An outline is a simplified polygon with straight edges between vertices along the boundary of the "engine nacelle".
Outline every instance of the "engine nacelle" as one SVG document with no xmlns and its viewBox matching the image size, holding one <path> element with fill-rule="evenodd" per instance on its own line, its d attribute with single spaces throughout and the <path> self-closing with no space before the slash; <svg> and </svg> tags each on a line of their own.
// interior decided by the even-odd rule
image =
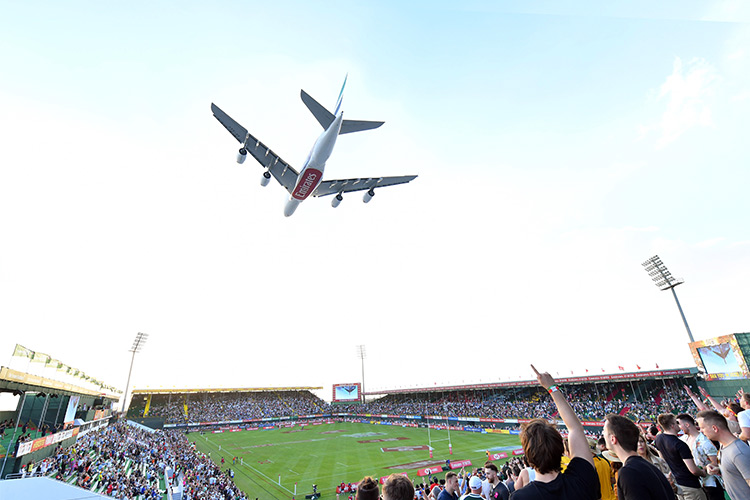
<svg viewBox="0 0 750 500">
<path fill-rule="evenodd" d="M 271 175 L 268 171 L 264 171 L 260 181 L 260 185 L 264 187 L 268 185 L 270 181 Z"/>
<path fill-rule="evenodd" d="M 332 199 L 331 206 L 334 208 L 338 207 L 343 199 L 343 196 L 339 193 Z"/>
<path fill-rule="evenodd" d="M 363 202 L 366 203 L 370 202 L 374 196 L 374 194 L 375 194 L 373 189 L 369 189 L 364 195 L 363 198 Z"/>
<path fill-rule="evenodd" d="M 241 148 L 238 153 L 237 156 L 236 160 L 238 164 L 243 164 L 247 156 L 247 151 L 245 148 Z"/>
</svg>

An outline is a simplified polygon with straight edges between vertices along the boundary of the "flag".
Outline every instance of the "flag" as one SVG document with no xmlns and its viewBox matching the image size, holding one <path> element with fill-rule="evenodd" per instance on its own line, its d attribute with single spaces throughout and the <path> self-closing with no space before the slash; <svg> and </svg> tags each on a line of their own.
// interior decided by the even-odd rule
<svg viewBox="0 0 750 500">
<path fill-rule="evenodd" d="M 604 372 L 605 374 L 605 369 L 604 368 L 601 369 L 603 374 Z"/>
<path fill-rule="evenodd" d="M 584 370 L 586 371 L 584 372 L 589 373 L 589 370 L 587 369 Z"/>
<path fill-rule="evenodd" d="M 618 368 L 622 371 L 624 371 L 624 367 L 622 366 L 618 366 Z"/>
<path fill-rule="evenodd" d="M 636 365 L 638 370 L 642 370 L 641 369 L 640 365 Z"/>
<path fill-rule="evenodd" d="M 659 366 L 657 362 L 656 367 L 656 369 L 659 369 Z"/>
<path fill-rule="evenodd" d="M 31 359 L 35 355 L 34 351 L 32 351 L 18 344 L 16 344 L 13 354 L 13 356 L 24 357 Z"/>
<path fill-rule="evenodd" d="M 42 363 L 46 363 L 45 364 L 49 361 L 50 358 L 51 357 L 43 353 L 35 352 L 32 359 L 32 362 Z"/>
</svg>

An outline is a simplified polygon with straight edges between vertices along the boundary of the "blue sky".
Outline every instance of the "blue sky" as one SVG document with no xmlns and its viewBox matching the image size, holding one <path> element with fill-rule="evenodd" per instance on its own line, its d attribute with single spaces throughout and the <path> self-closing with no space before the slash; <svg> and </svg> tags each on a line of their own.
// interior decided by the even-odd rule
<svg viewBox="0 0 750 500">
<path fill-rule="evenodd" d="M 691 364 L 684 328 L 671 298 L 653 286 L 639 264 L 657 252 L 685 284 L 677 289 L 697 340 L 747 330 L 746 300 L 750 278 L 750 233 L 748 229 L 746 119 L 750 102 L 750 13 L 743 2 L 619 2 L 605 7 L 589 2 L 348 3 L 165 2 L 125 4 L 4 2 L 0 33 L 0 133 L 0 230 L 8 242 L 0 247 L 1 353 L 18 343 L 49 354 L 114 385 L 125 385 L 130 342 L 138 330 L 152 334 L 132 376 L 135 386 L 324 385 L 360 380 L 356 344 L 368 345 L 366 389 L 529 378 L 528 363 L 560 373 L 654 365 L 680 367 Z M 412 184 L 382 190 L 367 207 L 353 194 L 334 212 L 326 199 L 306 201 L 290 220 L 281 216 L 285 193 L 278 185 L 258 186 L 261 169 L 250 161 L 235 165 L 236 142 L 210 115 L 213 101 L 294 166 L 300 165 L 321 129 L 299 100 L 300 87 L 331 108 L 348 72 L 343 108 L 348 118 L 386 121 L 378 131 L 342 136 L 327 167 L 325 178 L 420 174 Z"/>
</svg>

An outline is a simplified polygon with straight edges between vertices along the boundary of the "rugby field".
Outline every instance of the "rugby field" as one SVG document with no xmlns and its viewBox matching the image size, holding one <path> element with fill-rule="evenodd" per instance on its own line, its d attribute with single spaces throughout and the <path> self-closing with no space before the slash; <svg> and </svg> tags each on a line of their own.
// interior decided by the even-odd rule
<svg viewBox="0 0 750 500">
<path fill-rule="evenodd" d="M 336 500 L 335 487 L 342 482 L 356 482 L 368 475 L 378 478 L 392 474 L 406 472 L 411 479 L 417 479 L 417 469 L 434 466 L 441 466 L 449 457 L 452 461 L 471 460 L 473 467 L 482 467 L 486 460 L 486 450 L 496 453 L 505 452 L 510 455 L 512 450 L 520 447 L 518 436 L 492 433 L 487 434 L 459 431 L 450 431 L 453 454 L 449 455 L 447 430 L 431 430 L 433 458 L 429 457 L 427 429 L 359 423 L 337 423 L 280 429 L 198 434 L 192 432 L 187 438 L 196 443 L 199 450 L 210 455 L 213 461 L 220 464 L 221 458 L 225 459 L 222 469 L 232 468 L 235 473 L 234 481 L 251 499 L 268 500 L 291 499 L 297 486 L 297 500 L 312 492 L 312 483 L 317 484 L 323 500 Z M 232 464 L 233 456 L 241 459 L 243 463 Z M 499 465 L 506 460 L 494 462 Z"/>
</svg>

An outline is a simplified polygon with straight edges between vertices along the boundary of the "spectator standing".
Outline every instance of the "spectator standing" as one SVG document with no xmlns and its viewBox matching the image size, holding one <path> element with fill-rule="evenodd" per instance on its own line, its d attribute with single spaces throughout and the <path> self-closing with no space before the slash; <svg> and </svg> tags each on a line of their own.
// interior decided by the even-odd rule
<svg viewBox="0 0 750 500">
<path fill-rule="evenodd" d="M 654 444 L 668 464 L 678 486 L 677 496 L 681 500 L 706 500 L 706 495 L 701 488 L 700 477 L 705 477 L 707 473 L 696 465 L 691 451 L 687 444 L 678 438 L 679 427 L 676 418 L 672 413 L 658 415 L 657 421 L 663 432 L 655 439 Z"/>
<path fill-rule="evenodd" d="M 677 416 L 679 427 L 684 433 L 683 439 L 689 446 L 696 464 L 700 467 L 705 469 L 710 463 L 718 467 L 717 449 L 705 435 L 697 428 L 696 423 L 692 416 L 683 413 Z M 724 491 L 717 477 L 709 474 L 704 478 L 701 481 L 708 500 L 724 500 Z"/>
<path fill-rule="evenodd" d="M 383 500 L 414 500 L 414 488 L 408 477 L 398 474 L 391 474 L 387 479 L 383 487 Z"/>
<path fill-rule="evenodd" d="M 438 500 L 458 500 L 459 498 L 458 491 L 459 487 L 457 473 L 450 471 L 445 474 L 445 487 L 438 496 Z"/>
<path fill-rule="evenodd" d="M 674 493 L 669 482 L 661 471 L 642 457 L 638 455 L 637 450 L 640 432 L 638 428 L 632 421 L 619 415 L 611 414 L 606 417 L 603 433 L 610 451 L 614 452 L 623 464 L 618 473 L 617 480 L 618 499 L 623 500 L 674 500 Z"/>
<path fill-rule="evenodd" d="M 461 500 L 482 500 L 481 494 L 482 488 L 482 481 L 479 476 L 473 475 L 469 480 L 469 493 L 468 493 L 461 497 Z"/>
<path fill-rule="evenodd" d="M 571 460 L 564 473 L 560 473 L 562 456 L 564 451 L 563 439 L 557 429 L 543 419 L 535 419 L 525 425 L 521 432 L 521 441 L 525 455 L 529 463 L 536 471 L 536 478 L 529 485 L 515 491 L 512 496 L 512 500 L 542 500 L 546 499 L 567 500 L 596 500 L 600 498 L 599 480 L 594 467 L 592 456 L 583 427 L 567 400 L 549 373 L 540 373 L 532 366 L 538 381 L 550 394 L 561 418 L 567 427 Z"/>
<path fill-rule="evenodd" d="M 506 485 L 503 483 L 498 475 L 498 467 L 493 463 L 489 461 L 484 464 L 484 470 L 486 479 L 482 482 L 482 496 L 487 500 L 508 500 L 510 496 L 510 492 Z"/>
<path fill-rule="evenodd" d="M 707 469 L 710 474 L 715 475 L 721 473 L 727 493 L 732 500 L 745 500 L 750 499 L 750 447 L 730 432 L 725 417 L 714 411 L 705 410 L 697 413 L 697 419 L 700 430 L 711 440 L 718 441 L 721 446 L 719 457 L 719 467 L 708 465 Z"/>
</svg>

